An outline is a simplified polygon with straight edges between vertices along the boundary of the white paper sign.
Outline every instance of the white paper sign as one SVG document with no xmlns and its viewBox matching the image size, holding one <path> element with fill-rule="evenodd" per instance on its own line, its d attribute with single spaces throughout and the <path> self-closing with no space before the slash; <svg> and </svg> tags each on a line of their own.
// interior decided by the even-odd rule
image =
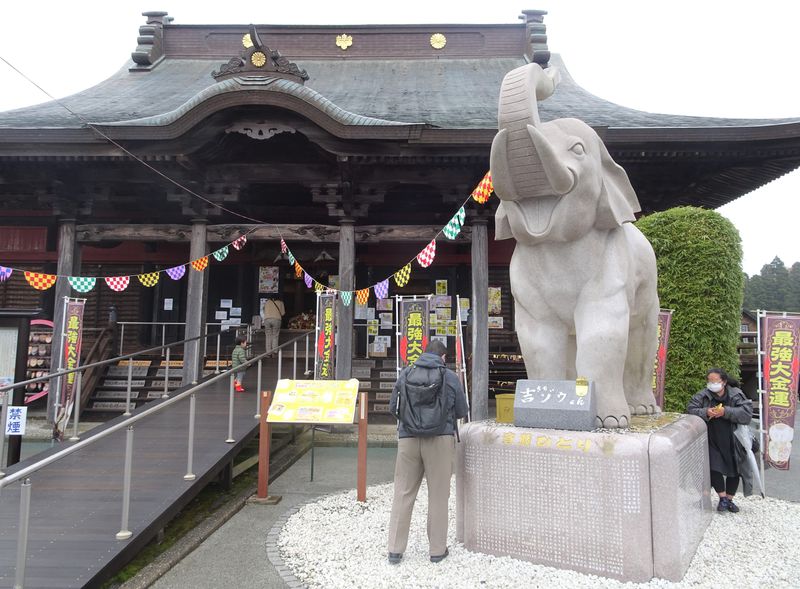
<svg viewBox="0 0 800 589">
<path fill-rule="evenodd" d="M 165 298 L 164 301 L 164 309 L 165 311 L 169 311 L 173 310 L 173 299 L 171 298 Z"/>
<path fill-rule="evenodd" d="M 10 436 L 15 435 L 24 435 L 26 429 L 27 407 L 23 406 L 9 406 L 4 430 L 6 435 Z"/>
<path fill-rule="evenodd" d="M 220 308 L 232 308 L 233 304 L 233 303 L 232 299 L 221 299 L 220 302 Z"/>
<path fill-rule="evenodd" d="M 230 316 L 233 317 L 241 317 L 241 308 L 239 307 L 232 307 L 230 310 Z"/>
<path fill-rule="evenodd" d="M 215 319 L 224 321 L 228 319 L 228 316 L 227 311 L 216 311 L 215 315 Z"/>
</svg>

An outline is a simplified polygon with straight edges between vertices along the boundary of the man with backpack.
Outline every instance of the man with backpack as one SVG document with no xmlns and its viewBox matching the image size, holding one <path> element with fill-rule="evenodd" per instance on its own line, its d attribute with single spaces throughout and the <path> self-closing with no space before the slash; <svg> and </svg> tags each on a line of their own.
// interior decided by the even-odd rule
<svg viewBox="0 0 800 589">
<path fill-rule="evenodd" d="M 448 507 L 455 452 L 455 434 L 457 437 L 457 419 L 467 417 L 468 408 L 464 391 L 456 374 L 445 367 L 446 346 L 436 339 L 430 343 L 414 364 L 403 369 L 393 390 L 390 402 L 390 411 L 398 420 L 398 445 L 394 481 L 394 496 L 389 528 L 388 559 L 391 564 L 400 563 L 407 544 L 411 517 L 418 490 L 424 474 L 428 489 L 428 506 L 427 527 L 430 561 L 437 564 L 450 554 L 446 544 L 449 519 Z"/>
</svg>

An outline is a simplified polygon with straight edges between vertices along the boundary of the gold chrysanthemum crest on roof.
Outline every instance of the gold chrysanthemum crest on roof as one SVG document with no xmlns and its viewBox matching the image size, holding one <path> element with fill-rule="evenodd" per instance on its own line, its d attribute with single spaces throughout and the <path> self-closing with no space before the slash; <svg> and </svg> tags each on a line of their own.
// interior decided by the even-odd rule
<svg viewBox="0 0 800 589">
<path fill-rule="evenodd" d="M 272 50 L 265 44 L 261 40 L 254 25 L 250 25 L 250 33 L 244 35 L 241 41 L 243 49 L 238 57 L 231 58 L 228 62 L 224 64 L 216 71 L 212 72 L 212 76 L 218 81 L 239 75 L 273 77 L 288 79 L 301 84 L 309 78 L 306 71 L 284 57 L 276 50 Z"/>
<path fill-rule="evenodd" d="M 336 46 L 340 48 L 340 49 L 344 51 L 348 49 L 353 43 L 353 36 L 346 34 L 341 34 L 336 37 Z"/>
<path fill-rule="evenodd" d="M 447 42 L 446 36 L 441 33 L 434 33 L 430 38 L 430 45 L 435 49 L 439 50 L 444 48 Z"/>
</svg>

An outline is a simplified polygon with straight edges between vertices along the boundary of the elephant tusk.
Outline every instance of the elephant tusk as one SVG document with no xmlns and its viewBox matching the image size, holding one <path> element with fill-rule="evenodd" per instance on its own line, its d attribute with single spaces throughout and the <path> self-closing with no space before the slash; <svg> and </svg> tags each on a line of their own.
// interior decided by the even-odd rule
<svg viewBox="0 0 800 589">
<path fill-rule="evenodd" d="M 571 170 L 559 160 L 558 154 L 555 152 L 550 143 L 540 131 L 532 125 L 527 125 L 528 132 L 533 142 L 540 161 L 551 187 L 556 194 L 561 195 L 566 194 L 571 191 L 574 185 L 574 176 Z"/>
</svg>

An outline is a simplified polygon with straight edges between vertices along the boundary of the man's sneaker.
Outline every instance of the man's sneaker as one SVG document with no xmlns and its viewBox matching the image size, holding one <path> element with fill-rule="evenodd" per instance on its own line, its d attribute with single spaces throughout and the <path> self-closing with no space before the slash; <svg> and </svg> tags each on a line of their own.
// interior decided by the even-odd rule
<svg viewBox="0 0 800 589">
<path fill-rule="evenodd" d="M 388 555 L 388 562 L 391 564 L 398 564 L 402 560 L 403 554 L 401 553 L 395 553 L 389 552 Z"/>
<path fill-rule="evenodd" d="M 430 560 L 432 563 L 436 563 L 440 562 L 446 558 L 449 554 L 449 550 L 447 547 L 444 553 L 444 554 L 436 556 L 430 556 Z"/>
<path fill-rule="evenodd" d="M 730 498 L 728 498 L 727 507 L 728 511 L 735 513 L 739 513 L 740 509 Z"/>
<path fill-rule="evenodd" d="M 728 498 L 726 497 L 721 497 L 719 503 L 717 507 L 717 511 L 721 512 L 728 511 L 730 508 L 730 502 Z M 738 512 L 738 507 L 736 509 Z"/>
</svg>

